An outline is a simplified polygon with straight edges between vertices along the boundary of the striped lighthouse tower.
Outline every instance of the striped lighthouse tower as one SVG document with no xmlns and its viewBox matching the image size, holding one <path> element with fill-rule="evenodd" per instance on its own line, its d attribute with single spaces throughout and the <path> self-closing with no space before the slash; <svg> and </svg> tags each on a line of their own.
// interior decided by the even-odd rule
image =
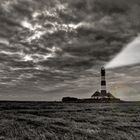
<svg viewBox="0 0 140 140">
<path fill-rule="evenodd" d="M 106 89 L 106 85 L 105 72 L 105 68 L 103 66 L 101 69 L 101 96 L 106 96 L 107 94 Z"/>
</svg>

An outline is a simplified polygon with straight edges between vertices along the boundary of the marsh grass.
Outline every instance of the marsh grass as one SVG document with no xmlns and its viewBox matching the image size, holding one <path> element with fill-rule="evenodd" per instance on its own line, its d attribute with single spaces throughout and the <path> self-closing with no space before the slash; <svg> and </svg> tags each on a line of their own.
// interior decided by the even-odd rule
<svg viewBox="0 0 140 140">
<path fill-rule="evenodd" d="M 0 102 L 0 140 L 94 140 L 92 139 L 99 140 L 139 140 L 140 138 L 140 104 L 138 103 L 104 104 L 87 104 L 89 103 L 83 104 L 70 104 L 58 103 L 38 102 Z M 8 107 L 7 104 L 11 104 Z"/>
</svg>

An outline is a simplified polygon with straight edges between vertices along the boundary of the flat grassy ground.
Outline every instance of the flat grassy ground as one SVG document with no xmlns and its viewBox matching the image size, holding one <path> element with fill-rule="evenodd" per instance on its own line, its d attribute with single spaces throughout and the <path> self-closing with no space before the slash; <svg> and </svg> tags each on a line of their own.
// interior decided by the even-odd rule
<svg viewBox="0 0 140 140">
<path fill-rule="evenodd" d="M 60 103 L 38 102 L 0 102 L 0 140 L 4 139 L 7 140 L 140 140 L 140 103 L 111 103 L 107 104 L 107 103 L 100 104 L 86 103 L 87 104 L 80 103 L 76 104 Z"/>
</svg>

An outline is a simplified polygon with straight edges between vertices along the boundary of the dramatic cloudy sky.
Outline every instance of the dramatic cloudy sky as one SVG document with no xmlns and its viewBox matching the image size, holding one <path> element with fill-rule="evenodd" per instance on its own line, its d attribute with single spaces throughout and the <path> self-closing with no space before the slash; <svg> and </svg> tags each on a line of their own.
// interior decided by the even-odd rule
<svg viewBox="0 0 140 140">
<path fill-rule="evenodd" d="M 100 88 L 100 67 L 104 65 L 107 69 L 107 75 L 108 89 L 117 97 L 127 100 L 140 100 L 140 64 L 140 38 L 139 34 L 140 30 L 140 4 L 139 0 L 75 0 L 77 1 L 69 0 L 0 0 L 0 100 L 59 100 L 64 96 L 72 96 L 81 98 L 86 97 L 90 97 L 93 92 Z"/>
</svg>

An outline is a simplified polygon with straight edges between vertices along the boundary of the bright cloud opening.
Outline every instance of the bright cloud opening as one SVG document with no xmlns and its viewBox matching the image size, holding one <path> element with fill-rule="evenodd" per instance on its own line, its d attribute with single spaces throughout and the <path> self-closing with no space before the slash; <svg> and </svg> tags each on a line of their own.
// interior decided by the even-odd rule
<svg viewBox="0 0 140 140">
<path fill-rule="evenodd" d="M 108 63 L 107 64 L 105 67 L 108 68 L 113 68 L 125 66 L 131 65 L 138 64 L 140 63 L 140 36 L 139 36 L 126 46 L 117 56 Z"/>
</svg>

